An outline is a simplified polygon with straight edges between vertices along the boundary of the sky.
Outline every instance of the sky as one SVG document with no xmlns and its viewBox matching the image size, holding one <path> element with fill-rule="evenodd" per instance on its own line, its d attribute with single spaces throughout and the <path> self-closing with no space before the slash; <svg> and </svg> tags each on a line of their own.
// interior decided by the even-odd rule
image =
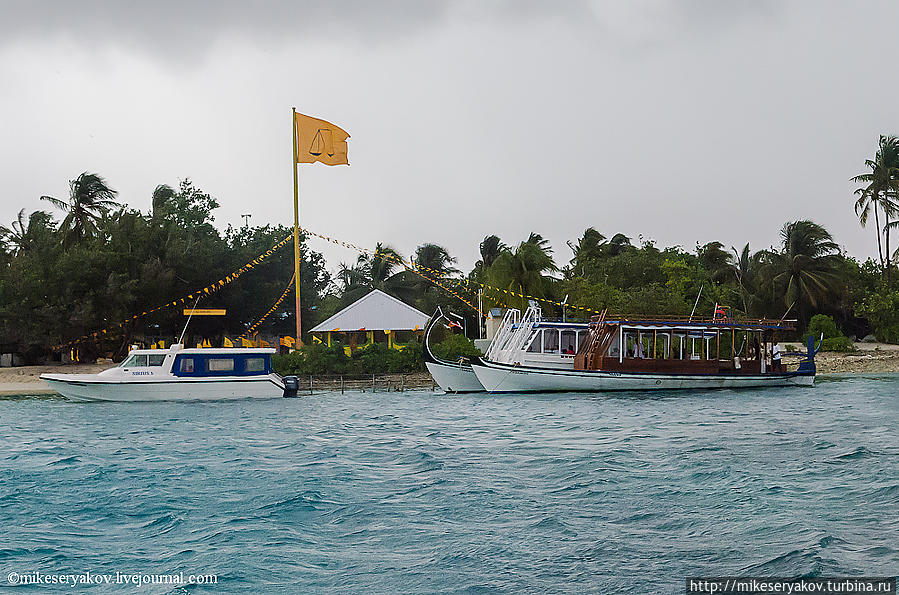
<svg viewBox="0 0 899 595">
<path fill-rule="evenodd" d="M 153 188 L 188 178 L 219 201 L 215 225 L 241 225 L 246 212 L 252 225 L 293 223 L 291 109 L 331 121 L 349 132 L 349 166 L 299 165 L 301 224 L 314 231 L 370 248 L 380 240 L 407 255 L 427 241 L 445 246 L 467 272 L 477 259 L 479 241 L 494 233 L 513 246 L 535 231 L 550 239 L 560 266 L 572 257 L 567 244 L 591 225 L 607 236 L 617 233 L 689 249 L 712 240 L 757 250 L 776 244 L 784 222 L 809 218 L 825 226 L 848 253 L 863 260 L 876 252 L 874 230 L 861 228 L 853 210 L 853 176 L 863 172 L 881 134 L 899 134 L 895 23 L 899 20 L 899 3 L 884 1 L 573 0 L 565 1 L 510 0 L 178 1 L 130 2 L 0 0 L 0 172 L 6 184 L 0 195 L 0 223 L 8 225 L 20 210 L 53 209 L 40 195 L 66 197 L 69 181 L 85 170 L 103 175 L 127 205 L 148 212 Z M 309 246 L 324 253 L 331 271 L 357 254 L 312 238 Z"/>
</svg>

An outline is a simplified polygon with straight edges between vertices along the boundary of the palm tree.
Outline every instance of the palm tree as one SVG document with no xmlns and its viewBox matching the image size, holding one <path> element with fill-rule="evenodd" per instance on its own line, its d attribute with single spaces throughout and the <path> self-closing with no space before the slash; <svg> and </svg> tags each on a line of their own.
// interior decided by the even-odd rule
<svg viewBox="0 0 899 595">
<path fill-rule="evenodd" d="M 0 246 L 12 253 L 15 254 L 24 249 L 26 244 L 27 224 L 25 221 L 25 209 L 21 209 L 18 214 L 16 221 L 13 221 L 10 227 L 0 226 Z"/>
<path fill-rule="evenodd" d="M 629 249 L 633 248 L 629 237 L 621 233 L 617 233 L 606 243 L 606 252 L 608 256 L 614 257 Z"/>
<path fill-rule="evenodd" d="M 552 258 L 548 242 L 538 234 L 531 233 L 528 239 L 518 245 L 514 251 L 505 251 L 496 260 L 487 272 L 492 285 L 526 296 L 541 298 L 547 297 L 549 278 L 544 274 L 559 271 Z M 527 304 L 526 298 L 514 297 L 509 300 L 523 307 Z"/>
<path fill-rule="evenodd" d="M 33 236 L 38 228 L 50 229 L 52 220 L 50 214 L 40 210 L 32 212 L 26 221 L 24 208 L 18 214 L 16 220 L 12 222 L 11 227 L 0 226 L 0 244 L 14 255 L 26 250 L 33 244 Z"/>
<path fill-rule="evenodd" d="M 154 190 L 152 194 L 152 218 L 156 219 L 163 215 L 176 195 L 176 191 L 171 186 L 164 184 L 159 184 Z"/>
<path fill-rule="evenodd" d="M 415 266 L 423 269 L 422 272 L 427 275 L 433 277 L 443 277 L 461 272 L 458 269 L 452 266 L 457 260 L 448 253 L 446 249 L 438 245 L 431 243 L 426 243 L 417 247 L 413 258 Z"/>
<path fill-rule="evenodd" d="M 574 244 L 570 241 L 566 242 L 573 253 L 573 257 L 570 262 L 571 266 L 581 277 L 585 277 L 588 264 L 602 257 L 605 244 L 606 237 L 594 228 L 589 226 L 585 231 L 580 239 Z"/>
<path fill-rule="evenodd" d="M 42 196 L 41 199 L 49 202 L 67 213 L 59 228 L 63 235 L 64 242 L 79 241 L 98 234 L 97 223 L 107 211 L 120 205 L 115 200 L 117 192 L 109 187 L 103 178 L 96 174 L 84 172 L 74 180 L 70 181 L 70 194 L 68 202 L 49 196 Z"/>
<path fill-rule="evenodd" d="M 899 204 L 896 199 L 899 195 L 899 139 L 894 136 L 880 136 L 878 150 L 873 160 L 866 160 L 866 166 L 872 171 L 853 177 L 851 181 L 866 184 L 854 191 L 859 197 L 855 204 L 855 210 L 862 227 L 866 225 L 870 211 L 874 210 L 879 260 L 885 272 L 888 284 L 891 279 L 890 231 L 895 227 L 889 220 L 899 212 Z M 879 218 L 879 210 L 884 210 L 885 224 L 881 229 Z M 881 241 L 881 232 L 886 236 L 885 256 Z"/>
<path fill-rule="evenodd" d="M 785 224 L 781 232 L 782 243 L 780 251 L 767 251 L 762 253 L 764 284 L 773 296 L 781 296 L 783 305 L 790 308 L 795 303 L 801 325 L 807 323 L 811 309 L 819 309 L 829 299 L 836 297 L 840 289 L 838 270 L 840 254 L 839 247 L 825 228 L 809 220 L 801 220 Z"/>
<path fill-rule="evenodd" d="M 699 260 L 704 269 L 708 272 L 712 280 L 719 283 L 729 279 L 732 271 L 730 254 L 723 250 L 722 242 L 714 241 L 697 248 L 697 252 Z"/>
<path fill-rule="evenodd" d="M 733 256 L 729 256 L 729 267 L 738 285 L 743 307 L 743 312 L 746 316 L 750 314 L 750 306 L 757 288 L 757 279 L 762 253 L 751 254 L 750 244 L 746 243 L 742 250 L 738 253 L 735 247 L 732 247 Z"/>
<path fill-rule="evenodd" d="M 337 275 L 343 286 L 343 302 L 351 303 L 374 289 L 378 289 L 408 302 L 414 284 L 409 276 L 404 274 L 405 270 L 402 258 L 394 249 L 379 242 L 376 246 L 374 252 L 360 255 L 354 267 L 349 267 L 343 264 Z"/>
<path fill-rule="evenodd" d="M 482 258 L 475 265 L 475 267 L 481 267 L 485 268 L 490 267 L 499 255 L 504 251 L 508 250 L 508 246 L 503 243 L 497 235 L 491 235 L 485 237 L 479 246 L 479 251 Z"/>
</svg>

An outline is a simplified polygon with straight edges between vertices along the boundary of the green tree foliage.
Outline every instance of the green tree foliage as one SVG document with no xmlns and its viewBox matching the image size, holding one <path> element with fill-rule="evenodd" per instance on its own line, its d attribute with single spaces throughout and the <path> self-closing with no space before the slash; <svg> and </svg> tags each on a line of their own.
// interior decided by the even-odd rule
<svg viewBox="0 0 899 595">
<path fill-rule="evenodd" d="M 514 250 L 503 250 L 487 270 L 486 275 L 489 284 L 512 292 L 542 298 L 551 297 L 553 280 L 549 275 L 559 270 L 552 257 L 552 250 L 549 246 L 549 242 L 539 234 L 532 232 L 527 239 L 519 244 Z M 527 307 L 527 299 L 510 296 L 504 296 L 505 303 L 523 308 Z"/>
<path fill-rule="evenodd" d="M 881 290 L 868 293 L 856 303 L 855 310 L 857 314 L 868 319 L 872 325 L 875 337 L 878 341 L 890 343 L 899 343 L 899 291 L 889 291 Z"/>
<path fill-rule="evenodd" d="M 461 334 L 452 334 L 440 342 L 431 346 L 431 349 L 435 356 L 441 359 L 449 361 L 456 361 L 462 358 L 466 358 L 475 357 L 483 355 L 470 339 Z"/>
<path fill-rule="evenodd" d="M 0 271 L 0 341 L 36 359 L 53 344 L 66 341 L 109 327 L 118 328 L 118 322 L 214 283 L 263 252 L 288 235 L 288 228 L 265 226 L 220 233 L 212 224 L 217 201 L 186 180 L 160 200 L 160 186 L 153 195 L 154 209 L 148 216 L 124 206 L 111 211 L 100 197 L 93 201 L 94 209 L 87 209 L 89 189 L 99 187 L 83 175 L 73 183 L 72 204 L 81 204 L 91 223 L 77 223 L 76 208 L 64 216 L 72 223 L 57 224 L 47 212 L 35 211 L 26 220 L 23 212 L 11 226 L 0 230 L 10 257 Z M 201 336 L 238 335 L 269 309 L 284 289 L 293 272 L 293 251 L 284 248 L 225 288 L 201 300 L 200 306 L 227 308 L 226 318 L 193 319 L 190 330 Z M 99 354 L 120 353 L 135 332 L 173 340 L 185 322 L 180 308 L 169 308 L 126 325 L 122 331 L 103 336 L 81 349 Z M 322 256 L 304 246 L 302 268 L 303 318 L 306 325 L 316 322 L 317 308 L 330 281 Z M 284 319 L 292 319 L 294 300 L 286 300 L 280 311 L 267 321 L 263 331 L 292 330 L 293 326 Z"/>
</svg>

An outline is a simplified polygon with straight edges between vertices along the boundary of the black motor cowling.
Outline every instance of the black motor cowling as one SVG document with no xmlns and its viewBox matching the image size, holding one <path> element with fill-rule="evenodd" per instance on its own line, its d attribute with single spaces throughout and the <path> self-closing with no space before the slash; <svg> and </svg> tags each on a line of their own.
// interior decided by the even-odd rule
<svg viewBox="0 0 899 595">
<path fill-rule="evenodd" d="M 284 392 L 283 396 L 286 398 L 294 398 L 298 396 L 298 380 L 297 376 L 284 376 L 283 379 L 284 388 Z"/>
</svg>

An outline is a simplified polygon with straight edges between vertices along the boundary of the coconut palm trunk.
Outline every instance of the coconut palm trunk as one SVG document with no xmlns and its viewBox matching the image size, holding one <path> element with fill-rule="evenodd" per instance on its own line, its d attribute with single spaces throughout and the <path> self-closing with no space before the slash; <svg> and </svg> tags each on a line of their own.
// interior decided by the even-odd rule
<svg viewBox="0 0 899 595">
<path fill-rule="evenodd" d="M 875 200 L 874 205 L 875 222 L 875 226 L 877 230 L 877 239 L 879 260 L 881 265 L 882 269 L 884 268 L 884 259 L 881 236 L 879 221 L 879 215 L 878 202 L 879 201 Z"/>
</svg>

